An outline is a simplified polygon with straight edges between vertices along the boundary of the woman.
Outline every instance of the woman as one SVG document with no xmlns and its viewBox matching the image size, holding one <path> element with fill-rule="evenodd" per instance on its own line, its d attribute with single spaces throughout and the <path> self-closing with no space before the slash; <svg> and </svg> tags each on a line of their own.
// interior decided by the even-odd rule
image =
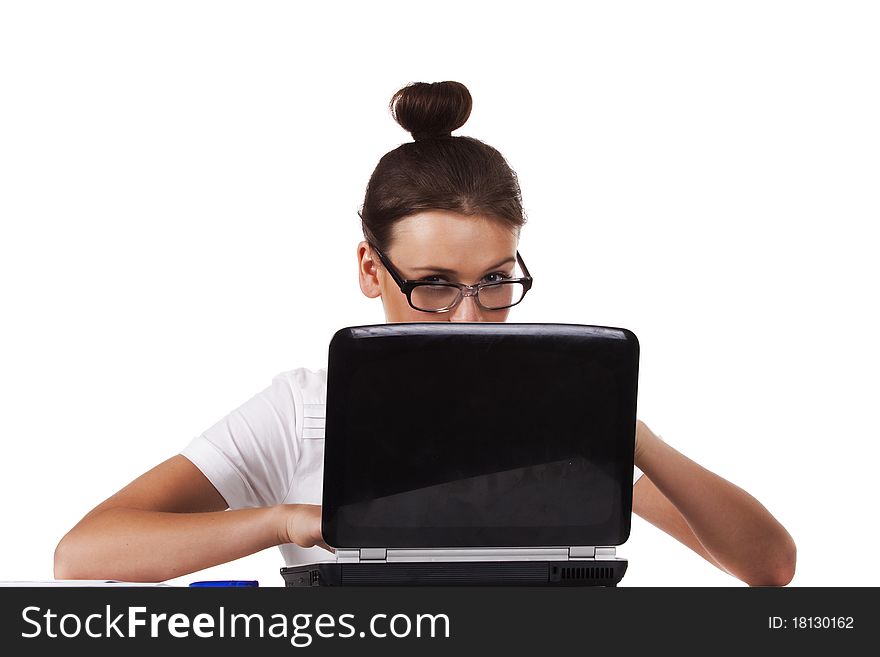
<svg viewBox="0 0 880 657">
<path fill-rule="evenodd" d="M 153 468 L 92 510 L 60 541 L 55 554 L 55 576 L 64 579 L 117 579 L 131 581 L 164 581 L 278 545 L 289 565 L 330 557 L 321 535 L 320 500 L 326 370 L 298 369 L 275 376 L 272 385 L 199 436 L 181 453 Z M 503 321 L 525 291 L 499 303 L 481 283 L 494 283 L 518 276 L 515 266 L 525 267 L 517 251 L 520 230 L 525 221 L 517 177 L 497 150 L 475 139 L 450 135 L 467 121 L 471 107 L 470 93 L 460 82 L 416 83 L 399 90 L 390 101 L 393 117 L 415 138 L 384 155 L 370 178 L 361 215 L 365 240 L 356 247 L 360 288 L 368 298 L 381 298 L 387 321 Z M 633 511 L 688 546 L 712 564 L 751 585 L 786 585 L 794 575 L 796 548 L 789 534 L 758 501 L 741 489 L 696 464 L 659 439 L 643 422 L 637 421 Z M 466 288 L 437 285 L 429 294 L 423 286 L 412 291 L 405 280 L 466 284 Z"/>
</svg>

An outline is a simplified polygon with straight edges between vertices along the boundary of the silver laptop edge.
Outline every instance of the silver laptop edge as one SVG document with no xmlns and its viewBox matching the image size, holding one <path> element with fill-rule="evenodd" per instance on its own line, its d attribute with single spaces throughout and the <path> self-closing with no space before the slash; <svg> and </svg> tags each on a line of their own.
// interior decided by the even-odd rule
<svg viewBox="0 0 880 657">
<path fill-rule="evenodd" d="M 616 546 L 574 546 L 566 548 L 402 548 L 393 549 L 379 548 L 337 549 L 336 554 L 336 563 L 436 562 L 509 561 L 565 561 L 580 560 L 585 561 L 608 560 L 625 561 L 626 559 L 616 557 Z"/>
</svg>

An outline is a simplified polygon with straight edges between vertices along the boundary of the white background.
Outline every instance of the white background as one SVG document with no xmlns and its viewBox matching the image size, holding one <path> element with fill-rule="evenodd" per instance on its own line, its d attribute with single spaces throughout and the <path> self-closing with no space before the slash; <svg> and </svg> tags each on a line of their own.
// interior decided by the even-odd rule
<svg viewBox="0 0 880 657">
<path fill-rule="evenodd" d="M 873 2 L 714 2 L 566 3 L 458 2 L 297 3 L 293 2 L 3 2 L 0 6 L 0 434 L 2 441 L 0 580 L 51 579 L 53 547 L 84 513 L 142 472 L 169 457 L 288 368 L 324 366 L 328 339 L 341 326 L 383 322 L 380 301 L 363 298 L 356 283 L 357 213 L 369 175 L 381 155 L 409 138 L 387 114 L 389 96 L 408 81 L 460 80 L 474 96 L 473 115 L 461 131 L 500 148 L 519 175 L 529 220 L 519 246 L 537 282 L 510 321 L 558 321 L 628 327 L 641 341 L 639 416 L 678 450 L 753 494 L 786 526 L 798 544 L 798 567 L 793 586 L 878 585 L 876 494 L 878 367 L 877 261 L 880 165 L 880 18 Z M 631 560 L 622 585 L 745 586 L 636 516 L 630 540 L 618 552 Z M 208 577 L 258 578 L 263 586 L 280 585 L 281 554 L 275 549 L 178 580 L 180 584 Z"/>
</svg>

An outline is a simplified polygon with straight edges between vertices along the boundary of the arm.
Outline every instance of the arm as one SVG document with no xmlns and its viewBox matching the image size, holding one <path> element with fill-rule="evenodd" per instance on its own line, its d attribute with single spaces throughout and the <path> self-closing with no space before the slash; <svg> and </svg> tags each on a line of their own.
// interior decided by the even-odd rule
<svg viewBox="0 0 880 657">
<path fill-rule="evenodd" d="M 228 511 L 225 500 L 196 466 L 183 456 L 176 455 L 144 474 L 91 511 L 63 537 L 55 551 L 55 577 L 62 579 L 117 579 L 127 581 L 162 581 L 242 557 L 266 548 L 284 543 L 295 543 L 304 547 L 319 545 L 328 549 L 320 535 L 321 509 L 314 505 L 285 505 Z"/>
<path fill-rule="evenodd" d="M 692 461 L 660 440 L 643 422 L 637 421 L 636 464 L 645 474 L 633 488 L 633 511 L 646 520 L 671 535 L 721 569 L 750 585 L 784 586 L 793 579 L 796 562 L 796 546 L 790 534 L 757 500 L 745 491 Z"/>
</svg>

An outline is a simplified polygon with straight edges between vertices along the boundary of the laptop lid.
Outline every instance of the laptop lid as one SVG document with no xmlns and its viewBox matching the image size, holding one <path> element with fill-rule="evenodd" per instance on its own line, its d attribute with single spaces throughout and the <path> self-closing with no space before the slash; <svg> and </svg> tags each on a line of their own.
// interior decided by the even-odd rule
<svg viewBox="0 0 880 657">
<path fill-rule="evenodd" d="M 630 533 L 639 346 L 636 336 L 628 329 L 570 324 L 462 323 L 432 322 L 349 327 L 336 332 L 329 346 L 323 486 L 323 533 L 329 545 L 339 548 L 533 547 L 623 544 Z"/>
</svg>

